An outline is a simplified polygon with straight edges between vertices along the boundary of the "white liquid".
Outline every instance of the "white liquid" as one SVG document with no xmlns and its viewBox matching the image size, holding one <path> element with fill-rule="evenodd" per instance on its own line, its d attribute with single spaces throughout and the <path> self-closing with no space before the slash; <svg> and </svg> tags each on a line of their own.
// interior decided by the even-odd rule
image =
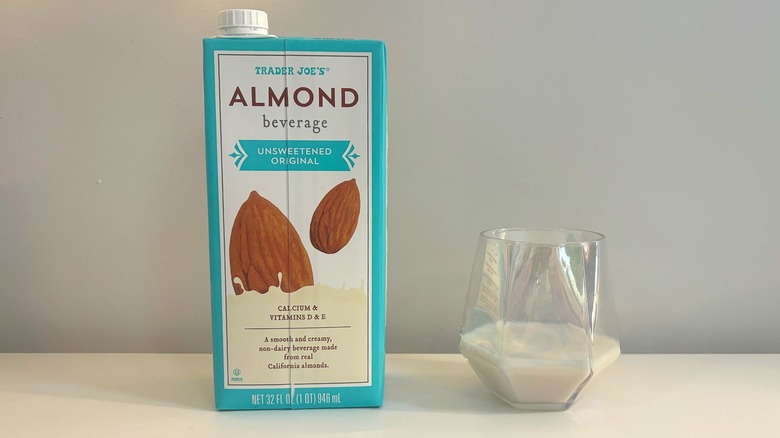
<svg viewBox="0 0 780 438">
<path fill-rule="evenodd" d="M 481 326 L 461 336 L 460 349 L 482 381 L 497 395 L 511 404 L 522 405 L 564 404 L 570 401 L 590 373 L 588 345 L 585 331 L 579 327 L 563 324 L 520 323 L 514 322 L 500 322 Z M 593 357 L 592 370 L 594 375 L 605 368 L 617 358 L 620 352 L 619 344 L 615 339 L 602 335 L 595 335 L 593 342 Z"/>
</svg>

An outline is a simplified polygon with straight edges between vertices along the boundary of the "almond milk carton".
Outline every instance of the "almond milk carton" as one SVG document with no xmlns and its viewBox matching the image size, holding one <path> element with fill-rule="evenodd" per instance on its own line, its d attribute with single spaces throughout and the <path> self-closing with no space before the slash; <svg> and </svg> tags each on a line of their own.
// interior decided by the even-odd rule
<svg viewBox="0 0 780 438">
<path fill-rule="evenodd" d="M 284 409 L 380 406 L 383 398 L 385 317 L 386 249 L 386 58 L 382 41 L 287 38 L 269 36 L 266 13 L 252 10 L 228 10 L 220 13 L 221 36 L 204 39 L 204 70 L 214 376 L 217 409 Z"/>
</svg>

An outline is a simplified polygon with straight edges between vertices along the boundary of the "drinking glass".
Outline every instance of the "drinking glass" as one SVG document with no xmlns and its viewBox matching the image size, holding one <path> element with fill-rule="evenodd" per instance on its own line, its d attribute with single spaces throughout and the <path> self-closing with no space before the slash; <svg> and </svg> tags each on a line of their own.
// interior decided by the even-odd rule
<svg viewBox="0 0 780 438">
<path fill-rule="evenodd" d="M 484 231 L 480 234 L 465 306 L 459 345 L 460 351 L 485 385 L 497 396 L 516 408 L 543 410 L 564 410 L 569 408 L 588 383 L 620 355 L 616 315 L 613 300 L 603 281 L 605 257 L 605 237 L 601 233 L 574 229 L 507 228 Z"/>
</svg>

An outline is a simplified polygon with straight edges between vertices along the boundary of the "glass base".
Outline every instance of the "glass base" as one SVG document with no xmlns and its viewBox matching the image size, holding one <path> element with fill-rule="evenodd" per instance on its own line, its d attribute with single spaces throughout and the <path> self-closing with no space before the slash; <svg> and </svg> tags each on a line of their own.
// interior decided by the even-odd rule
<svg viewBox="0 0 780 438">
<path fill-rule="evenodd" d="M 551 412 L 564 411 L 572 406 L 573 402 L 559 403 L 515 403 L 508 400 L 502 397 L 498 396 L 497 397 L 511 406 L 519 410 L 540 411 L 546 411 Z"/>
</svg>

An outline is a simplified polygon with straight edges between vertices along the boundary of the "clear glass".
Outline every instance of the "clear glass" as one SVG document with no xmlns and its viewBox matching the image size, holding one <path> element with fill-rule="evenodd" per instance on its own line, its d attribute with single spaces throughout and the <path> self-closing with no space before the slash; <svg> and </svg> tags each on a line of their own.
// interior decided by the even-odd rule
<svg viewBox="0 0 780 438">
<path fill-rule="evenodd" d="M 586 230 L 513 228 L 490 230 L 480 234 L 466 301 L 460 339 L 460 351 L 483 382 L 494 394 L 516 408 L 546 410 L 564 410 L 571 406 L 588 383 L 620 355 L 617 323 L 613 299 L 603 282 L 605 255 L 605 236 Z"/>
</svg>

